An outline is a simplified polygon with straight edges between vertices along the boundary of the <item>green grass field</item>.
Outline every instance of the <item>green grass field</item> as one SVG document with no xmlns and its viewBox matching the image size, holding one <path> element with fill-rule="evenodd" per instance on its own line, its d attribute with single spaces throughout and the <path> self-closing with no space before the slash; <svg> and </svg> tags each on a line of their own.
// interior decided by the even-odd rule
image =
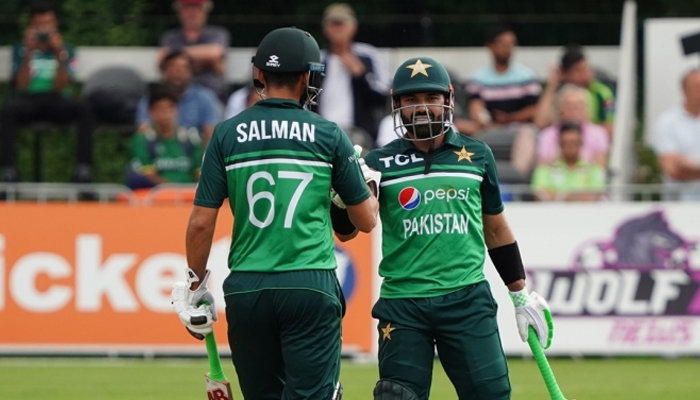
<svg viewBox="0 0 700 400">
<path fill-rule="evenodd" d="M 0 400 L 40 399 L 53 400 L 125 400 L 163 400 L 206 399 L 203 376 L 208 367 L 206 360 L 67 359 L 32 359 L 0 358 Z M 620 400 L 658 400 L 697 399 L 700 392 L 700 359 L 663 360 L 659 359 L 594 359 L 572 360 L 552 360 L 552 365 L 563 392 L 569 399 Z M 514 400 L 544 400 L 548 398 L 534 360 L 512 359 L 509 361 Z M 341 378 L 345 388 L 344 400 L 369 400 L 377 377 L 376 364 L 344 361 Z M 436 362 L 431 400 L 456 399 L 456 394 L 440 366 Z M 242 398 L 235 381 L 235 374 L 230 363 L 226 362 L 224 370 L 233 383 L 235 397 Z"/>
</svg>

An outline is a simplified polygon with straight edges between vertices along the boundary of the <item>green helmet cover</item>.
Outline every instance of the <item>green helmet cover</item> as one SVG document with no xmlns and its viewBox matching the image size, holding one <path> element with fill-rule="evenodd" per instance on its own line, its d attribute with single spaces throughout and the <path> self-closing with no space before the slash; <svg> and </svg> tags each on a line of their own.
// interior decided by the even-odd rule
<svg viewBox="0 0 700 400">
<path fill-rule="evenodd" d="M 321 60 L 320 50 L 317 42 L 310 33 L 294 27 L 285 27 L 276 29 L 267 34 L 260 43 L 253 59 L 253 63 L 255 67 L 263 71 L 278 72 L 288 72 L 323 71 L 323 65 L 320 64 Z"/>
<path fill-rule="evenodd" d="M 432 58 L 424 57 L 409 58 L 399 66 L 394 76 L 392 87 L 392 96 L 398 96 L 406 94 L 424 92 L 435 92 L 448 93 L 452 91 L 450 78 L 446 70 L 439 62 Z"/>
</svg>

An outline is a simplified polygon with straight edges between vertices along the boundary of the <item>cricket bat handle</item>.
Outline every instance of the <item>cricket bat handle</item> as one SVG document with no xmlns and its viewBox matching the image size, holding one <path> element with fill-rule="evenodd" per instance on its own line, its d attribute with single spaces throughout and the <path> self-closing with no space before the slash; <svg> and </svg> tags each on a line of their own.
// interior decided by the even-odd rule
<svg viewBox="0 0 700 400">
<path fill-rule="evenodd" d="M 222 381 L 226 380 L 222 366 L 214 333 L 213 331 L 206 335 L 205 339 L 208 359 L 210 367 L 210 372 L 209 374 L 211 378 L 216 381 Z"/>
<path fill-rule="evenodd" d="M 545 383 L 545 385 L 549 393 L 551 400 L 566 400 L 560 389 L 545 355 L 534 328 L 530 326 L 528 334 L 528 343 L 535 360 Z"/>
</svg>

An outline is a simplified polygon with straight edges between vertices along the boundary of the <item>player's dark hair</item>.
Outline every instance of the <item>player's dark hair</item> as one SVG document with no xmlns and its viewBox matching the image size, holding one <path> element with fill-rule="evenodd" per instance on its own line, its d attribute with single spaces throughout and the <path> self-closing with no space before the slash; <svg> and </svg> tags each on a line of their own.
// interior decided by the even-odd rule
<svg viewBox="0 0 700 400">
<path fill-rule="evenodd" d="M 559 131 L 559 133 L 560 137 L 563 132 L 574 131 L 578 133 L 580 136 L 582 133 L 582 128 L 580 124 L 578 122 L 574 121 L 563 121 L 560 126 Z"/>
<path fill-rule="evenodd" d="M 305 72 L 278 72 L 262 71 L 265 81 L 267 86 L 284 87 L 290 89 L 296 89 L 297 84 L 300 78 Z"/>
<path fill-rule="evenodd" d="M 193 72 L 194 70 L 194 61 L 191 56 L 188 55 L 184 50 L 180 49 L 172 49 L 167 53 L 163 59 L 160 64 L 160 70 L 163 71 L 169 63 L 171 61 L 177 58 L 183 58 L 187 60 L 190 67 Z"/>
<path fill-rule="evenodd" d="M 497 38 L 503 34 L 508 32 L 515 33 L 513 29 L 508 25 L 500 23 L 499 24 L 495 24 L 488 27 L 487 28 L 484 35 L 484 43 L 487 44 L 493 43 Z"/>
<path fill-rule="evenodd" d="M 562 71 L 566 72 L 572 68 L 575 65 L 586 58 L 581 47 L 575 44 L 567 46 L 563 55 L 560 62 Z"/>
<path fill-rule="evenodd" d="M 164 84 L 153 87 L 150 91 L 148 101 L 148 105 L 149 109 L 158 102 L 162 100 L 169 100 L 176 104 L 177 104 L 179 100 L 178 96 L 173 88 L 168 85 Z"/>
<path fill-rule="evenodd" d="M 50 12 L 56 13 L 56 8 L 54 4 L 48 1 L 44 0 L 35 0 L 30 3 L 29 8 L 29 16 L 32 17 L 39 14 L 44 14 Z"/>
</svg>

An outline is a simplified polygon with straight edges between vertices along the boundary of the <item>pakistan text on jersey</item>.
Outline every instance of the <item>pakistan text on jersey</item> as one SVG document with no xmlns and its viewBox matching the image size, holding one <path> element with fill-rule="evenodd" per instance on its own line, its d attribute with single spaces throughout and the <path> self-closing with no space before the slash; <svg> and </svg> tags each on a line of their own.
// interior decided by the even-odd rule
<svg viewBox="0 0 700 400">
<path fill-rule="evenodd" d="M 436 214 L 429 214 L 403 220 L 404 234 L 404 238 L 416 235 L 432 235 L 444 233 L 447 234 L 461 234 L 463 235 L 468 233 L 468 226 L 469 216 L 465 214 L 442 213 Z"/>
<path fill-rule="evenodd" d="M 250 123 L 239 123 L 236 128 L 238 135 L 237 141 L 242 143 L 249 141 L 275 139 L 290 139 L 302 141 L 315 142 L 315 125 L 305 122 L 301 123 L 297 121 L 259 120 L 261 121 L 250 121 Z"/>
</svg>

